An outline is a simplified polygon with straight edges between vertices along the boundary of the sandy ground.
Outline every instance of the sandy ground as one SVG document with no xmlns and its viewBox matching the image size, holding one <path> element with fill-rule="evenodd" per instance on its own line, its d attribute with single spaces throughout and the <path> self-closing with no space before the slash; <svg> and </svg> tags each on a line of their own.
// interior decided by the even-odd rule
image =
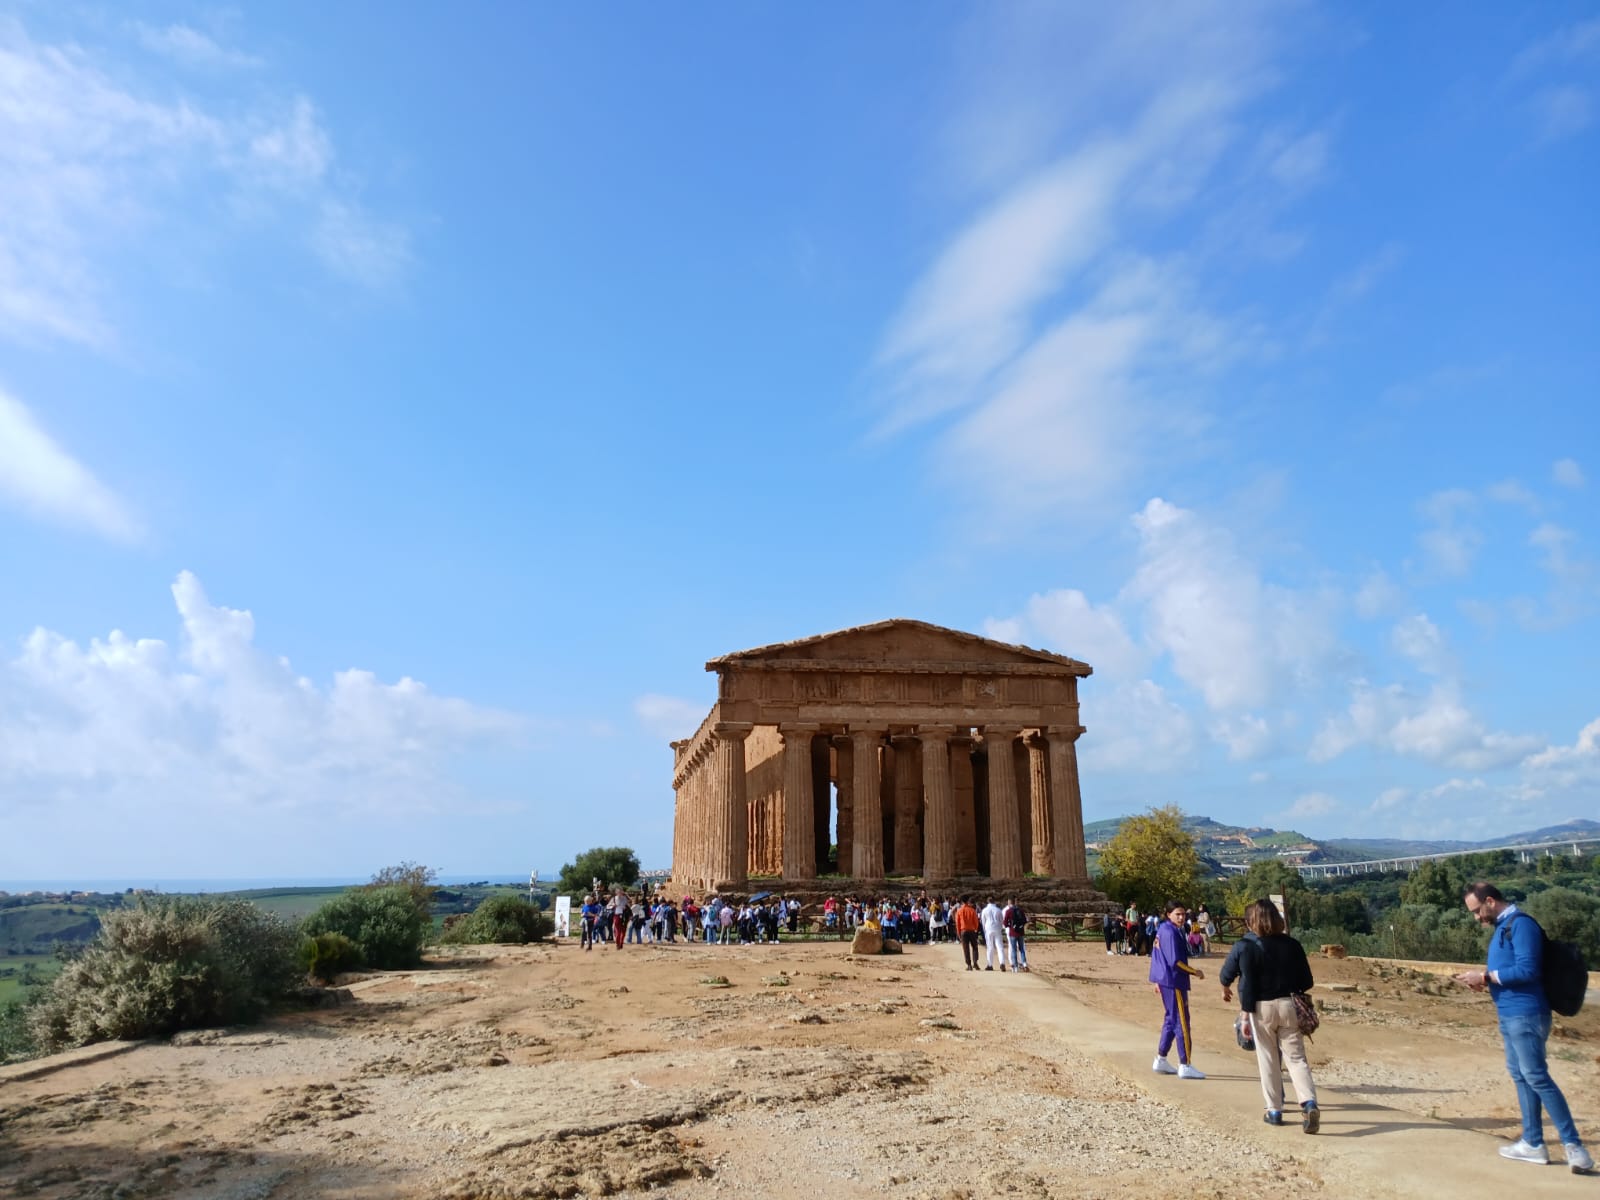
<svg viewBox="0 0 1600 1200">
<path fill-rule="evenodd" d="M 201 1032 L 56 1069 L 0 1072 L 0 1195 L 119 1200 L 148 1196 L 234 1200 L 407 1197 L 705 1196 L 931 1198 L 1099 1196 L 1116 1197 L 1600 1195 L 1600 1179 L 1500 1160 L 1495 1147 L 1517 1134 L 1516 1109 L 1489 1003 L 1421 969 L 1363 961 L 1314 960 L 1325 1017 L 1311 1054 L 1325 1116 L 1320 1135 L 1264 1126 L 1253 1058 L 1235 1048 L 1212 957 L 1195 994 L 1197 1062 L 1210 1078 L 1188 1082 L 1149 1071 L 1161 1006 L 1144 979 L 1148 960 L 1107 956 L 1098 944 L 1034 944 L 1031 974 L 964 972 L 957 947 L 910 947 L 904 955 L 851 959 L 844 944 L 745 947 L 659 946 L 585 952 L 563 945 L 471 948 L 431 959 L 427 969 L 353 981 L 351 1003 L 242 1030 Z M 1600 1006 L 1593 1002 L 1552 1039 L 1552 1065 L 1591 1141 L 1600 1112 Z"/>
</svg>

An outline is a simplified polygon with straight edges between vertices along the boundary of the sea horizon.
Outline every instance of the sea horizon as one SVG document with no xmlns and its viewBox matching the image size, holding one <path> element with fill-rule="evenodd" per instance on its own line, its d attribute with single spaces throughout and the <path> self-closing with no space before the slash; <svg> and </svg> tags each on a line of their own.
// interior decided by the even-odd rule
<svg viewBox="0 0 1600 1200">
<path fill-rule="evenodd" d="M 370 882 L 370 874 L 363 876 L 251 877 L 186 878 L 149 876 L 126 876 L 99 879 L 62 877 L 21 880 L 0 880 L 0 891 L 15 894 L 31 892 L 71 892 L 124 893 L 131 889 L 171 893 L 214 893 L 273 889 L 353 886 Z M 524 886 L 529 882 L 528 871 L 491 871 L 487 872 L 441 874 L 435 882 L 441 886 L 456 886 L 483 881 Z M 556 881 L 560 872 L 541 869 L 536 873 L 541 884 Z"/>
</svg>

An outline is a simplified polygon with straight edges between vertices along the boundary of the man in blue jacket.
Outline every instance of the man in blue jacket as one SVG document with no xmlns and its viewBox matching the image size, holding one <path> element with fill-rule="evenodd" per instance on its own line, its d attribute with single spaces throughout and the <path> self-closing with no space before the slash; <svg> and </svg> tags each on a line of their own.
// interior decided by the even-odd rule
<svg viewBox="0 0 1600 1200">
<path fill-rule="evenodd" d="M 1593 1158 L 1583 1146 L 1565 1098 L 1549 1074 L 1545 1049 L 1551 1031 L 1552 1011 L 1542 983 L 1543 934 L 1536 921 L 1507 901 L 1495 886 L 1479 881 L 1465 889 L 1464 905 L 1477 922 L 1493 927 L 1484 970 L 1462 972 L 1454 978 L 1474 991 L 1488 990 L 1496 1005 L 1510 1075 L 1517 1090 L 1523 1125 L 1520 1140 L 1498 1150 L 1503 1158 L 1540 1164 L 1549 1163 L 1542 1127 L 1542 1110 L 1547 1109 L 1564 1147 L 1566 1161 L 1574 1174 L 1593 1171 Z"/>
</svg>

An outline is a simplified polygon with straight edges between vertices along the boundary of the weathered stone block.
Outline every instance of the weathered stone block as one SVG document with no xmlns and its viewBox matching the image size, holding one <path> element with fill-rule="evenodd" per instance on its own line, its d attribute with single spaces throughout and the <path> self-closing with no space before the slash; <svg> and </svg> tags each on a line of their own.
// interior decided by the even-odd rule
<svg viewBox="0 0 1600 1200">
<path fill-rule="evenodd" d="M 880 931 L 861 928 L 856 931 L 852 942 L 851 953 L 857 955 L 876 955 L 882 953 L 884 940 Z"/>
</svg>

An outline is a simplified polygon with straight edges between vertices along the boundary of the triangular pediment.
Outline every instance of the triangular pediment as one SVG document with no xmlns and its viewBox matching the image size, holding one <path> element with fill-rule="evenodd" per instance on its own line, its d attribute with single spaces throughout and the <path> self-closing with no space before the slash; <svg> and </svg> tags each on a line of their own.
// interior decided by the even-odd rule
<svg viewBox="0 0 1600 1200">
<path fill-rule="evenodd" d="M 706 664 L 709 671 L 737 665 L 765 665 L 780 662 L 811 661 L 894 665 L 936 664 L 979 672 L 986 666 L 1023 665 L 1054 665 L 1073 675 L 1090 675 L 1090 666 L 1066 656 L 1006 643 L 912 619 L 894 619 L 725 655 Z"/>
</svg>

